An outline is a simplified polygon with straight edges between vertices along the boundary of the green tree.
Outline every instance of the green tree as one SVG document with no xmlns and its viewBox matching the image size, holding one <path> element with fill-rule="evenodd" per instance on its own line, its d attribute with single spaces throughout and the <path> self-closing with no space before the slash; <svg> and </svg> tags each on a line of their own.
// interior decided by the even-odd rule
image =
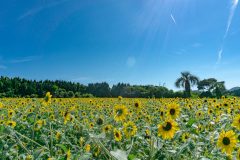
<svg viewBox="0 0 240 160">
<path fill-rule="evenodd" d="M 202 92 L 200 96 L 201 97 L 215 97 L 220 98 L 226 91 L 225 84 L 224 84 L 225 82 L 223 81 L 219 82 L 214 78 L 208 78 L 210 79 L 205 79 L 199 82 L 198 85 L 198 89 Z"/>
<path fill-rule="evenodd" d="M 183 87 L 185 89 L 184 92 L 184 97 L 190 97 L 191 95 L 191 86 L 197 85 L 199 81 L 198 77 L 197 77 L 193 75 L 189 72 L 181 72 L 181 77 L 178 78 L 175 83 L 176 87 L 181 88 L 179 87 Z"/>
<path fill-rule="evenodd" d="M 220 82 L 216 82 L 213 87 L 214 87 L 213 91 L 214 95 L 218 98 L 221 98 L 224 94 L 226 92 L 225 83 L 226 82 L 222 81 Z"/>
<path fill-rule="evenodd" d="M 209 98 L 213 97 L 213 93 L 212 92 L 214 88 L 214 84 L 218 81 L 214 78 L 210 78 L 206 79 L 199 81 L 198 85 L 198 89 L 201 93 L 200 96 L 201 98 L 205 97 L 209 97 Z"/>
</svg>

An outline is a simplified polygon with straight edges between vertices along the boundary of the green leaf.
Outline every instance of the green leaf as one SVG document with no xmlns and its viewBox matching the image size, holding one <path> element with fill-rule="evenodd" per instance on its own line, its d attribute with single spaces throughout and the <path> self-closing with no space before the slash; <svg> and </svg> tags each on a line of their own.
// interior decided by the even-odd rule
<svg viewBox="0 0 240 160">
<path fill-rule="evenodd" d="M 126 151 L 121 150 L 117 149 L 119 150 L 113 151 L 110 152 L 112 156 L 119 160 L 128 160 Z"/>
<path fill-rule="evenodd" d="M 77 156 L 76 159 L 77 160 L 88 160 L 91 159 L 91 155 L 92 157 L 91 153 L 85 153 L 85 154 L 80 156 L 79 154 L 79 157 L 81 157 L 77 159 Z"/>
<path fill-rule="evenodd" d="M 129 154 L 128 159 L 129 160 L 133 160 L 137 157 L 135 155 L 131 154 Z"/>
<path fill-rule="evenodd" d="M 193 127 L 191 126 L 197 121 L 194 119 L 190 119 L 187 124 L 186 127 L 191 128 L 189 127 Z"/>
<path fill-rule="evenodd" d="M 33 155 L 35 159 L 40 158 L 45 154 L 47 153 L 43 151 L 45 150 L 41 148 L 40 149 L 36 149 L 33 154 Z"/>
<path fill-rule="evenodd" d="M 62 144 L 56 144 L 56 146 L 60 147 L 66 154 L 68 150 L 69 149 L 65 148 L 67 147 Z"/>
<path fill-rule="evenodd" d="M 3 133 L 5 129 L 5 128 L 2 124 L 0 127 L 0 133 Z"/>
</svg>

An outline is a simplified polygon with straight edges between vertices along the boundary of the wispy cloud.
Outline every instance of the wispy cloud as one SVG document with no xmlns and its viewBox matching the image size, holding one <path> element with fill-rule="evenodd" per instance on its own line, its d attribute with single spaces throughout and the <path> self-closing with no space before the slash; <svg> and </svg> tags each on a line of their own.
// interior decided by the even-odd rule
<svg viewBox="0 0 240 160">
<path fill-rule="evenodd" d="M 171 16 L 171 18 L 175 25 L 177 24 L 175 19 L 173 15 L 174 14 L 169 15 Z"/>
<path fill-rule="evenodd" d="M 217 64 L 219 64 L 220 63 L 222 58 L 223 48 L 221 48 L 218 52 L 218 57 Z"/>
<path fill-rule="evenodd" d="M 26 56 L 28 57 L 24 57 L 16 59 L 10 60 L 10 63 L 21 63 L 30 62 L 36 60 L 40 58 L 40 56 Z"/>
<path fill-rule="evenodd" d="M 230 11 L 230 13 L 228 18 L 226 30 L 223 38 L 223 42 L 219 51 L 218 52 L 218 57 L 217 64 L 219 64 L 221 62 L 222 58 L 223 50 L 226 38 L 228 37 L 230 27 L 231 27 L 233 16 L 234 18 L 235 11 L 238 5 L 238 0 L 232 0 L 232 5 Z"/>
<path fill-rule="evenodd" d="M 176 55 L 182 55 L 187 53 L 186 49 L 183 49 L 183 48 L 175 52 Z"/>
<path fill-rule="evenodd" d="M 232 6 L 230 10 L 229 18 L 228 19 L 226 31 L 224 36 L 224 40 L 228 35 L 229 31 L 232 21 L 234 14 L 238 4 L 238 0 L 233 0 L 232 2 Z"/>
<path fill-rule="evenodd" d="M 50 8 L 56 6 L 65 2 L 69 0 L 60 0 L 58 1 L 54 1 L 56 2 L 49 3 L 45 5 L 34 8 L 31 9 L 21 15 L 18 19 L 18 21 L 20 21 L 30 16 L 32 16 L 42 11 L 42 10 Z"/>
</svg>

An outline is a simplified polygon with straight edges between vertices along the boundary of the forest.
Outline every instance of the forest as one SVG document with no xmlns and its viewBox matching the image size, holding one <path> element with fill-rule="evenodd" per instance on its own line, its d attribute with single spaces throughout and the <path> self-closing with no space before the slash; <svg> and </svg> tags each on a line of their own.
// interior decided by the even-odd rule
<svg viewBox="0 0 240 160">
<path fill-rule="evenodd" d="M 78 98 L 83 97 L 116 97 L 120 96 L 130 98 L 160 98 L 193 97 L 200 97 L 219 98 L 224 95 L 240 96 L 240 89 L 238 88 L 227 90 L 224 85 L 224 82 L 218 82 L 215 78 L 211 78 L 200 80 L 195 78 L 196 81 L 191 80 L 192 75 L 188 72 L 182 72 L 180 77 L 176 80 L 176 87 L 183 87 L 185 91 L 174 91 L 164 86 L 146 85 L 131 85 L 127 83 L 121 83 L 115 84 L 111 86 L 106 82 L 96 83 L 90 83 L 86 85 L 74 82 L 61 80 L 43 80 L 45 81 L 28 80 L 24 78 L 15 77 L 11 78 L 3 76 L 0 77 L 0 97 L 24 97 L 37 98 L 44 97 L 47 92 L 52 92 L 53 97 L 60 98 L 70 98 L 74 97 Z M 192 91 L 189 87 L 195 85 L 196 85 L 198 89 Z M 187 79 L 189 81 L 184 81 Z"/>
</svg>

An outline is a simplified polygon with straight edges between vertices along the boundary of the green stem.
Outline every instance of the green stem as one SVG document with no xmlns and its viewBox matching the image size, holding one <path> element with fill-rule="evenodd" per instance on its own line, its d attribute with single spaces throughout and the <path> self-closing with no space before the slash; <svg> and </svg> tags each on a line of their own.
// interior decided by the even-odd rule
<svg viewBox="0 0 240 160">
<path fill-rule="evenodd" d="M 23 138 L 24 138 L 37 145 L 40 147 L 44 148 L 49 151 L 49 149 L 47 147 L 43 146 L 35 141 L 27 137 L 16 131 L 14 131 L 15 133 Z"/>
<path fill-rule="evenodd" d="M 53 156 L 53 143 L 52 130 L 52 126 L 50 121 L 50 155 Z"/>
</svg>

